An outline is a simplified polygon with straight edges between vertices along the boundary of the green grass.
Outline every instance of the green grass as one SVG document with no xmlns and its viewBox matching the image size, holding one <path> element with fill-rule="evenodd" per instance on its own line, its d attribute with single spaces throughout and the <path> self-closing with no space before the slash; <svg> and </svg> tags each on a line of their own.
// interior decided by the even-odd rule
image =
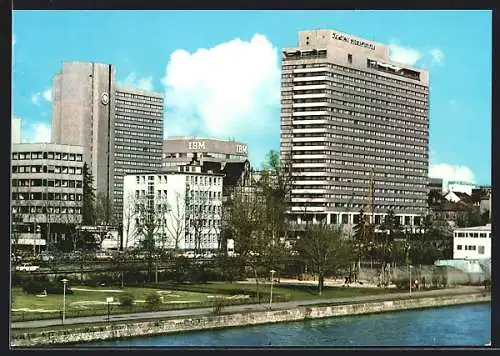
<svg viewBox="0 0 500 356">
<path fill-rule="evenodd" d="M 182 308 L 199 307 L 212 305 L 214 298 L 214 294 L 185 291 L 177 291 L 151 288 L 129 287 L 122 290 L 116 287 L 104 287 L 100 288 L 84 286 L 73 287 L 73 294 L 66 296 L 66 317 L 73 317 L 95 315 L 107 315 L 107 310 L 106 297 L 113 297 L 115 303 L 119 303 L 119 297 L 125 293 L 133 295 L 136 301 L 132 307 L 123 307 L 118 304 L 111 304 L 110 313 L 115 314 L 148 311 L 147 305 L 143 302 L 149 294 L 159 292 L 164 298 L 163 302 L 159 309 L 166 310 Z M 12 292 L 14 297 L 13 314 L 13 321 L 59 318 L 63 305 L 63 295 L 48 295 L 45 297 L 40 297 L 24 293 L 21 288 L 13 288 Z M 114 290 L 107 293 L 106 290 Z M 77 290 L 81 288 L 87 290 Z"/>
<path fill-rule="evenodd" d="M 215 297 L 224 299 L 226 304 L 244 304 L 257 302 L 256 297 L 256 284 L 251 284 L 220 282 L 212 282 L 196 284 L 161 284 L 159 288 L 127 287 L 123 289 L 116 287 L 100 287 L 78 286 L 72 288 L 74 293 L 66 296 L 66 318 L 99 315 L 106 315 L 108 311 L 106 301 L 106 297 L 113 297 L 115 302 L 119 302 L 119 297 L 126 293 L 133 295 L 137 302 L 131 307 L 123 307 L 117 304 L 112 304 L 110 310 L 111 314 L 131 313 L 149 311 L 147 305 L 143 302 L 150 293 L 159 292 L 164 296 L 164 301 L 158 310 L 166 310 L 208 307 L 212 307 Z M 387 294 L 398 292 L 392 289 L 374 288 L 365 288 L 325 287 L 321 296 L 320 296 L 316 285 L 287 285 L 273 284 L 273 301 L 277 302 L 286 301 L 294 301 L 351 297 Z M 19 288 L 13 288 L 14 303 L 12 317 L 14 322 L 44 319 L 57 319 L 61 317 L 63 295 L 49 295 L 45 297 L 39 297 L 25 293 Z M 263 302 L 269 299 L 270 284 L 259 284 L 260 301 Z M 247 299 L 231 298 L 236 295 L 249 295 Z M 77 290 L 81 288 L 87 290 Z"/>
</svg>

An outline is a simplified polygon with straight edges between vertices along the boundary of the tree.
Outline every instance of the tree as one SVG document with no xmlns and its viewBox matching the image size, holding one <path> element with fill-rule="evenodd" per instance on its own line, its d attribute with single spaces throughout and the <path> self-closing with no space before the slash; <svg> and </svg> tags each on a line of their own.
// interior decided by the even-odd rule
<svg viewBox="0 0 500 356">
<path fill-rule="evenodd" d="M 466 211 L 458 213 L 456 221 L 457 226 L 462 228 L 467 227 L 471 227 L 484 225 L 484 218 L 481 214 L 479 208 L 475 206 L 468 206 Z"/>
<path fill-rule="evenodd" d="M 160 218 L 157 211 L 155 211 L 155 206 L 153 200 L 148 197 L 141 197 L 137 206 L 137 210 L 136 231 L 137 235 L 142 237 L 139 243 L 139 248 L 147 253 L 148 273 L 148 280 L 151 282 L 152 269 L 154 254 L 156 250 L 156 239 L 155 237 L 159 226 L 158 219 Z"/>
<path fill-rule="evenodd" d="M 340 227 L 336 226 L 329 226 L 325 224 L 319 224 L 317 225 L 308 225 L 303 236 L 297 239 L 295 244 L 295 248 L 302 260 L 307 263 L 318 276 L 318 292 L 321 296 L 324 286 L 324 277 L 331 273 L 335 273 L 349 264 L 354 256 L 352 245 L 345 237 Z"/>
<path fill-rule="evenodd" d="M 369 216 L 364 214 L 364 210 L 360 209 L 357 223 L 354 227 L 354 232 L 353 239 L 354 237 L 356 255 L 358 260 L 358 265 L 357 272 L 355 278 L 357 279 L 359 274 L 361 259 L 365 258 L 367 254 L 373 250 L 374 246 L 373 236 L 374 232 L 374 225 L 370 224 Z"/>
<path fill-rule="evenodd" d="M 175 194 L 175 202 L 173 206 L 170 206 L 167 212 L 168 214 L 169 223 L 166 224 L 166 228 L 169 236 L 173 242 L 175 252 L 179 249 L 179 245 L 182 237 L 183 237 L 186 230 L 186 207 L 187 199 L 182 199 L 181 193 L 177 192 Z"/>
<path fill-rule="evenodd" d="M 111 200 L 107 198 L 105 194 L 100 192 L 96 195 L 94 204 L 95 208 L 94 207 L 95 224 L 100 225 L 112 225 L 115 223 L 113 213 L 112 215 L 113 208 L 113 204 Z"/>
<path fill-rule="evenodd" d="M 430 208 L 434 208 L 440 206 L 444 200 L 442 193 L 436 190 L 430 190 L 428 194 L 427 201 L 428 205 Z"/>
<path fill-rule="evenodd" d="M 389 282 L 390 270 L 390 263 L 394 261 L 394 251 L 396 239 L 401 239 L 403 236 L 399 222 L 395 215 L 393 210 L 389 210 L 386 215 L 380 227 L 381 232 L 375 234 L 375 247 L 378 257 L 382 260 L 381 277 L 381 285 L 385 285 Z"/>
<path fill-rule="evenodd" d="M 95 210 L 95 190 L 93 186 L 94 179 L 85 161 L 83 168 L 83 193 L 82 216 L 82 225 L 94 225 L 96 220 Z"/>
<path fill-rule="evenodd" d="M 133 229 L 134 224 L 138 211 L 137 207 L 138 203 L 135 197 L 133 192 L 130 191 L 125 194 L 123 209 L 123 235 L 125 239 L 123 242 L 123 249 L 126 250 L 130 247 L 128 246 L 135 244 L 136 234 L 136 229 Z"/>
</svg>

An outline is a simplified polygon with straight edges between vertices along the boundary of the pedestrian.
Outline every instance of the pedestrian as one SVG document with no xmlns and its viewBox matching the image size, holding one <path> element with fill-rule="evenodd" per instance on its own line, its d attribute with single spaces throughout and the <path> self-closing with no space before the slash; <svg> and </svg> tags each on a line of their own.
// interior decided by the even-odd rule
<svg viewBox="0 0 500 356">
<path fill-rule="evenodd" d="M 416 291 L 418 289 L 418 285 L 419 283 L 417 279 L 415 279 L 414 284 Z"/>
</svg>

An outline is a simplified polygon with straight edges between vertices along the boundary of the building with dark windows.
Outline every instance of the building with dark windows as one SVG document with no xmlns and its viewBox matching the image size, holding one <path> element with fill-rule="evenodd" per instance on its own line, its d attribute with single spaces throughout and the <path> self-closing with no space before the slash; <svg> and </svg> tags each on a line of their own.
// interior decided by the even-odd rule
<svg viewBox="0 0 500 356">
<path fill-rule="evenodd" d="M 60 71 L 54 76 L 52 95 L 53 114 L 52 125 L 52 142 L 60 144 L 79 145 L 83 147 L 83 158 L 92 172 L 97 195 L 102 197 L 112 204 L 114 210 L 109 212 L 108 219 L 117 222 L 121 221 L 123 186 L 123 176 L 134 172 L 161 168 L 163 136 L 163 98 L 161 94 L 130 88 L 119 88 L 116 82 L 114 65 L 108 64 L 78 62 L 64 62 Z"/>
<path fill-rule="evenodd" d="M 304 221 L 324 221 L 334 224 L 354 224 L 358 214 L 361 208 L 378 224 L 389 209 L 393 211 L 403 225 L 418 225 L 427 208 L 428 136 L 429 127 L 428 112 L 429 79 L 427 71 L 396 63 L 390 60 L 387 46 L 331 30 L 300 31 L 298 47 L 283 49 L 282 54 L 281 124 L 281 138 L 280 143 L 282 159 L 291 163 L 293 172 L 292 209 L 293 219 L 300 223 Z"/>
<path fill-rule="evenodd" d="M 195 158 L 202 166 L 206 162 L 220 163 L 235 162 L 245 162 L 248 158 L 248 148 L 246 144 L 229 140 L 223 140 L 210 138 L 191 136 L 186 136 L 182 137 L 170 137 L 164 141 L 163 148 L 163 169 L 176 171 L 177 167 L 187 165 Z"/>
<path fill-rule="evenodd" d="M 14 144 L 12 152 L 12 191 L 12 243 L 21 246 L 49 246 L 64 239 L 68 236 L 68 232 L 81 223 L 82 215 L 83 175 L 83 148 L 79 146 L 64 145 L 45 143 L 34 143 L 32 144 Z"/>
</svg>

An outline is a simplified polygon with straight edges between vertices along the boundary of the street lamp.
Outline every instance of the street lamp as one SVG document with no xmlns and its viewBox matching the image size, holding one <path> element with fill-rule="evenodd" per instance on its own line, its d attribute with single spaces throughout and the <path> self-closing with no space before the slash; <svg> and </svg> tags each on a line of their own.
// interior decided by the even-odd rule
<svg viewBox="0 0 500 356">
<path fill-rule="evenodd" d="M 273 270 L 272 270 L 270 271 L 271 275 L 271 279 L 270 296 L 270 302 L 269 309 L 271 309 L 272 305 L 273 288 L 273 283 L 274 279 L 273 277 L 275 272 L 277 271 Z"/>
<path fill-rule="evenodd" d="M 66 287 L 68 280 L 66 279 L 62 279 L 61 281 L 63 284 L 63 309 L 62 322 L 64 326 L 65 318 L 65 313 L 66 301 L 65 303 L 66 295 Z"/>
<path fill-rule="evenodd" d="M 409 273 L 409 295 L 411 299 L 412 288 L 412 284 L 411 271 L 412 265 L 408 265 Z"/>
<path fill-rule="evenodd" d="M 114 299 L 113 297 L 107 297 L 106 300 L 108 309 L 107 307 L 107 320 L 109 324 L 110 321 L 110 303 L 112 303 Z"/>
</svg>

